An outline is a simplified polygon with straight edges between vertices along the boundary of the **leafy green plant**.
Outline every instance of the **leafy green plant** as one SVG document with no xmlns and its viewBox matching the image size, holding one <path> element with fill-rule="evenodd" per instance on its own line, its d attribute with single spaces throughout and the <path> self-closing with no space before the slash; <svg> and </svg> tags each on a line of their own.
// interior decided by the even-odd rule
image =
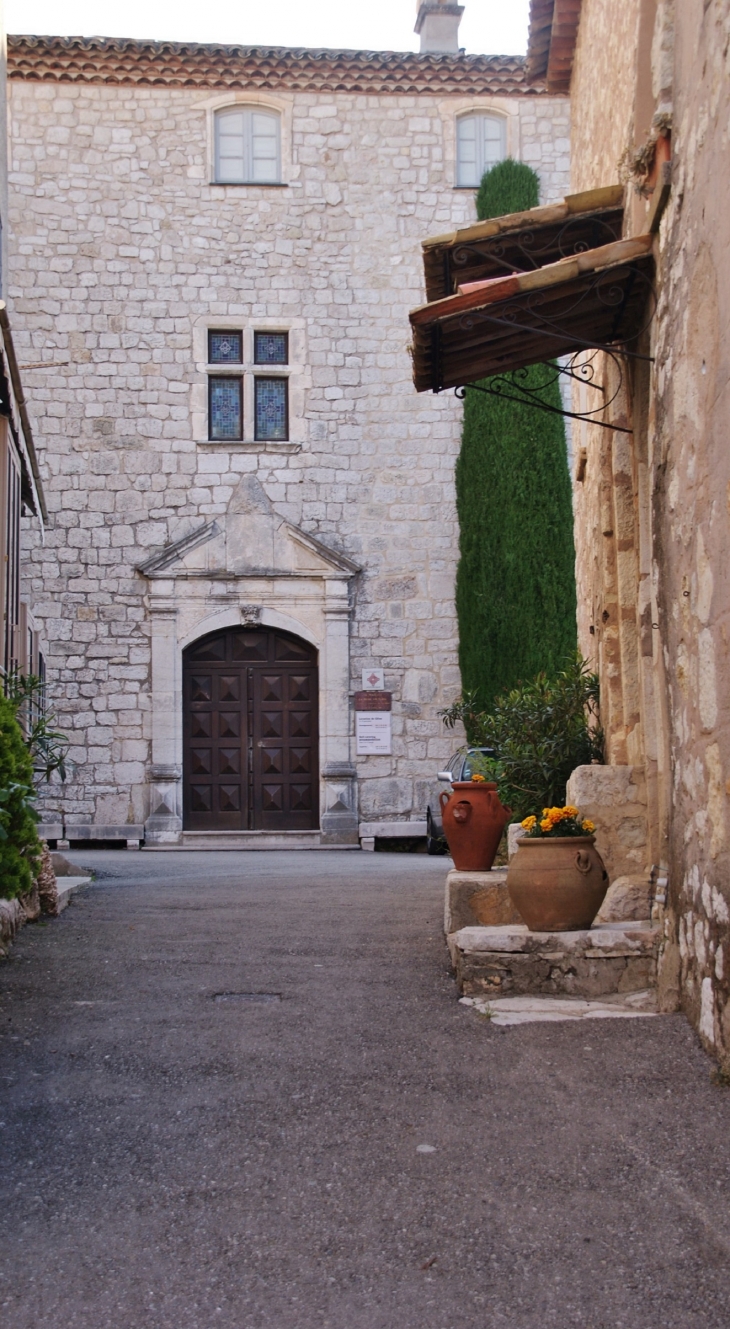
<svg viewBox="0 0 730 1329">
<path fill-rule="evenodd" d="M 464 724 L 470 745 L 494 747 L 497 756 L 491 758 L 477 755 L 472 760 L 473 767 L 497 783 L 500 797 L 519 820 L 538 809 L 560 805 L 564 802 L 566 781 L 578 765 L 603 762 L 603 736 L 599 720 L 599 678 L 579 656 L 576 660 L 552 676 L 542 671 L 532 682 L 503 693 L 488 712 L 481 708 L 476 692 L 465 693 L 450 707 L 440 713 L 447 727 L 452 728 L 459 722 Z"/>
<path fill-rule="evenodd" d="M 33 765 L 35 785 L 49 781 L 54 773 L 58 773 L 63 782 L 66 777 L 66 761 L 68 742 L 66 735 L 55 727 L 55 714 L 48 706 L 44 681 L 37 677 L 14 672 L 5 676 L 5 694 L 14 706 Z"/>
<path fill-rule="evenodd" d="M 33 763 L 25 744 L 21 728 L 16 717 L 16 705 L 8 698 L 0 695 L 0 825 L 3 833 L 0 837 L 0 897 L 11 898 L 29 891 L 40 866 L 42 849 L 36 829 L 37 816 L 32 805 L 35 797 Z"/>
</svg>

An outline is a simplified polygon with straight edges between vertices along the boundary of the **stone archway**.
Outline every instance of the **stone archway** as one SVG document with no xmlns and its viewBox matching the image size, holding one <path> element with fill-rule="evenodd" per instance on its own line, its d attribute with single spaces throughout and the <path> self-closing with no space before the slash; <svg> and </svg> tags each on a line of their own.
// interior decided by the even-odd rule
<svg viewBox="0 0 730 1329">
<path fill-rule="evenodd" d="M 260 625 L 229 627 L 193 642 L 183 653 L 183 826 L 188 831 L 306 831 L 319 829 L 318 736 L 318 664 L 316 648 L 292 634 Z"/>
</svg>

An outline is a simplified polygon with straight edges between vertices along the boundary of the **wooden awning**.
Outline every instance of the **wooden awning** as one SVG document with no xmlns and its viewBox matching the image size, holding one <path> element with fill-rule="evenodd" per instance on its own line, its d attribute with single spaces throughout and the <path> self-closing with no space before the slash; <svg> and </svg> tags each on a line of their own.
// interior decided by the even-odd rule
<svg viewBox="0 0 730 1329">
<path fill-rule="evenodd" d="M 647 322 L 647 301 L 652 297 L 653 235 L 643 235 L 590 250 L 533 271 L 460 286 L 458 293 L 415 309 L 410 315 L 413 337 L 414 382 L 418 391 L 440 391 L 587 349 L 632 344 Z"/>
<path fill-rule="evenodd" d="M 534 270 L 580 252 L 601 247 L 622 237 L 624 186 L 614 185 L 566 197 L 562 202 L 477 223 L 469 227 L 425 240 L 423 246 L 427 300 L 434 301 L 455 293 L 463 282 L 489 279 L 516 271 Z"/>
</svg>

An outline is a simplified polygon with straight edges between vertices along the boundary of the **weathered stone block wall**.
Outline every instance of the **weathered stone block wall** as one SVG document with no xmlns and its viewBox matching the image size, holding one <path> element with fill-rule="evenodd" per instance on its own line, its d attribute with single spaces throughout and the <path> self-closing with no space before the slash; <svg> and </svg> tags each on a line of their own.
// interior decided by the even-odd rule
<svg viewBox="0 0 730 1329">
<path fill-rule="evenodd" d="M 706 6 L 699 0 L 643 0 L 622 5 L 608 0 L 585 0 L 572 87 L 574 126 L 572 176 L 574 189 L 606 183 L 624 149 L 635 145 L 647 117 L 647 97 L 656 108 L 673 109 L 671 198 L 657 238 L 657 312 L 644 349 L 655 357 L 653 368 L 634 368 L 612 417 L 634 428 L 628 441 L 587 425 L 576 429 L 581 478 L 575 490 L 580 642 L 601 665 L 612 761 L 644 768 L 648 826 L 647 863 L 669 864 L 669 905 L 660 975 L 663 1002 L 682 1001 L 709 1048 L 730 1059 L 730 850 L 726 805 L 730 792 L 730 563 L 730 462 L 726 440 L 730 385 L 730 280 L 726 260 L 730 236 L 730 148 L 726 131 L 730 102 L 727 6 Z M 627 226 L 632 233 L 647 228 L 647 205 L 629 191 Z M 624 594 L 635 567 L 630 604 Z"/>
<path fill-rule="evenodd" d="M 583 0 L 571 87 L 571 104 L 580 108 L 580 114 L 574 117 L 572 127 L 571 170 L 572 188 L 577 192 L 613 183 L 619 179 L 618 164 L 633 136 L 638 28 L 642 0 Z"/>
<path fill-rule="evenodd" d="M 151 553 L 226 511 L 241 476 L 255 473 L 277 512 L 363 565 L 350 637 L 353 688 L 365 666 L 382 666 L 394 699 L 394 756 L 358 759 L 362 816 L 422 814 L 424 789 L 454 743 L 436 714 L 459 690 L 453 590 L 458 547 L 453 481 L 462 413 L 453 396 L 417 398 L 410 382 L 407 311 L 423 299 L 420 241 L 474 218 L 473 192 L 454 190 L 454 115 L 473 104 L 461 97 L 298 93 L 264 98 L 283 114 L 286 188 L 211 186 L 209 110 L 227 100 L 212 89 L 11 82 L 12 185 L 11 298 L 24 361 L 49 360 L 57 368 L 25 373 L 50 515 L 46 544 L 28 548 L 27 577 L 49 649 L 49 678 L 61 725 L 72 733 L 73 778 L 44 811 L 102 825 L 145 820 L 151 727 L 148 585 L 134 567 Z M 292 395 L 294 443 L 285 447 L 199 442 L 199 418 L 206 374 L 195 353 L 196 328 L 206 319 L 297 323 L 304 364 Z M 568 186 L 569 107 L 565 98 L 482 98 L 508 117 L 508 150 L 539 170 L 544 199 L 562 197 Z"/>
<path fill-rule="evenodd" d="M 661 568 L 660 599 L 669 690 L 673 778 L 670 871 L 672 922 L 679 935 L 681 997 L 708 1045 L 730 1060 L 730 842 L 728 838 L 728 796 L 730 792 L 730 458 L 727 445 L 727 423 L 730 410 L 730 274 L 726 260 L 730 241 L 730 145 L 726 131 L 730 112 L 730 16 L 726 5 L 703 5 L 702 0 L 679 0 L 676 9 L 672 200 L 661 231 L 662 288 L 656 342 L 657 423 L 654 447 L 656 556 Z"/>
</svg>

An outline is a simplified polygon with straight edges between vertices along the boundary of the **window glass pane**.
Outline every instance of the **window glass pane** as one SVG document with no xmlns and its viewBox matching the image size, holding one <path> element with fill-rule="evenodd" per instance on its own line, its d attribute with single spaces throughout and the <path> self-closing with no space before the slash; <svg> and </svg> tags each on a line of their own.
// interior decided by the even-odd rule
<svg viewBox="0 0 730 1329">
<path fill-rule="evenodd" d="M 217 113 L 215 120 L 216 142 L 216 179 L 224 182 L 241 183 L 246 179 L 245 156 L 244 116 L 242 110 Z"/>
<path fill-rule="evenodd" d="M 242 363 L 242 332 L 216 332 L 210 331 L 208 335 L 209 339 L 208 362 L 212 364 Z"/>
<path fill-rule="evenodd" d="M 283 333 L 254 332 L 254 363 L 263 365 L 270 364 L 278 364 L 285 365 L 288 361 L 288 335 Z"/>
<path fill-rule="evenodd" d="M 477 187 L 479 183 L 477 156 L 477 126 L 476 117 L 461 117 L 457 123 L 457 184 L 463 187 Z"/>
<path fill-rule="evenodd" d="M 255 436 L 256 440 L 284 441 L 288 438 L 287 379 L 255 378 Z"/>
<path fill-rule="evenodd" d="M 279 120 L 278 116 L 253 112 L 251 118 L 252 169 L 251 174 L 252 181 L 275 182 L 280 179 L 279 162 Z"/>
<path fill-rule="evenodd" d="M 502 160 L 504 155 L 503 142 L 503 122 L 494 117 L 484 116 L 481 120 L 483 151 L 483 171 Z"/>
<path fill-rule="evenodd" d="M 238 440 L 242 438 L 242 379 L 235 377 L 210 377 L 209 382 L 209 437 L 213 440 Z"/>
</svg>

